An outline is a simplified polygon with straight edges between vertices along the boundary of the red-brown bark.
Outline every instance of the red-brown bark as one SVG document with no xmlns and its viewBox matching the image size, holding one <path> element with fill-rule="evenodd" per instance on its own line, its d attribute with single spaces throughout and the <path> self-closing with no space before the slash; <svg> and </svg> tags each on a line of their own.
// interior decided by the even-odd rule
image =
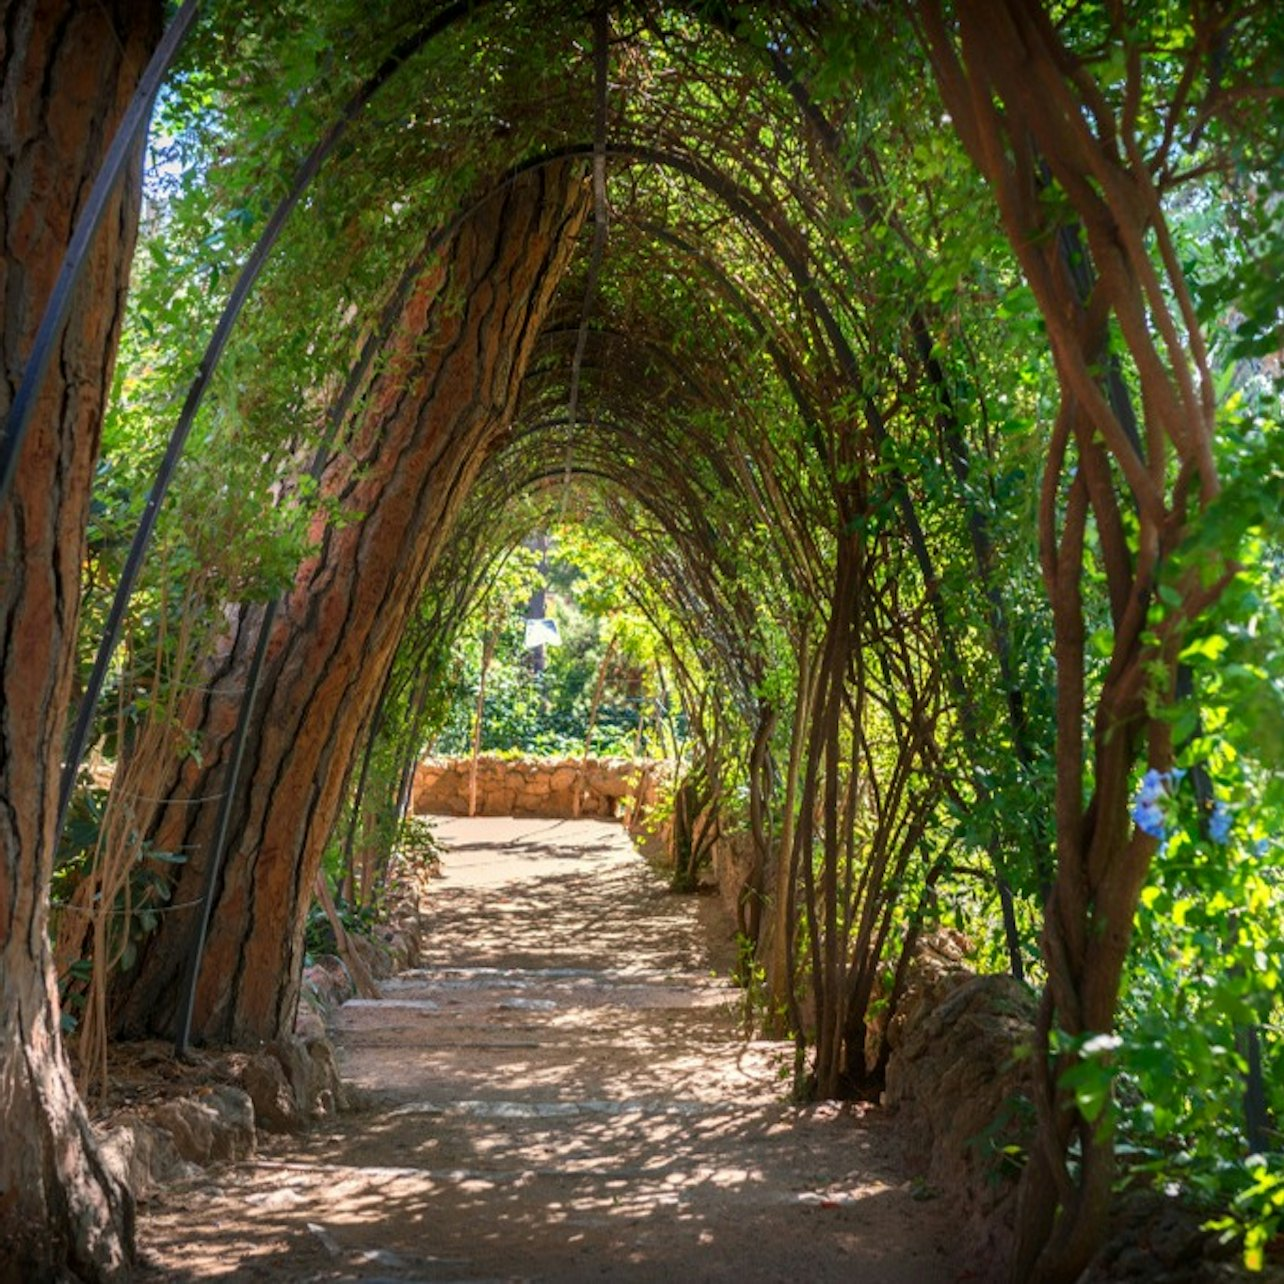
<svg viewBox="0 0 1284 1284">
<path fill-rule="evenodd" d="M 1213 394 L 1203 339 L 1167 230 L 1162 204 L 1128 110 L 1116 113 L 1039 6 L 1016 0 L 958 0 L 956 31 L 948 29 L 938 0 L 918 0 L 936 77 L 959 136 L 994 189 L 1007 234 L 1045 319 L 1061 388 L 1062 406 L 1048 449 L 1040 508 L 1040 552 L 1054 623 L 1057 694 L 1056 878 L 1045 912 L 1043 941 L 1048 980 L 1043 1000 L 1035 1072 L 1038 1135 L 1022 1184 L 1014 1280 L 1059 1284 L 1077 1279 L 1103 1239 L 1114 1168 L 1110 1116 L 1087 1118 L 1061 1080 L 1080 1056 L 1050 1050 L 1053 1029 L 1079 1041 L 1111 1031 L 1137 903 L 1156 844 L 1128 817 L 1132 775 L 1144 746 L 1151 767 L 1171 764 L 1170 725 L 1153 711 L 1171 697 L 1182 630 L 1217 598 L 1226 567 L 1199 567 L 1174 586 L 1180 605 L 1146 633 L 1161 564 L 1184 537 L 1191 504 L 1207 504 L 1219 489 L 1212 456 Z M 1113 623 L 1112 655 L 1094 710 L 1085 687 L 1085 553 L 1090 522 L 1095 529 Z M 1135 369 L 1144 413 L 1140 440 L 1105 386 L 1111 320 Z M 1127 53 L 1125 102 L 1140 102 L 1144 84 L 1139 52 L 1120 25 L 1111 33 Z M 1043 198 L 1055 183 L 1071 214 Z M 1125 506 L 1135 516 L 1136 536 L 1126 535 Z M 1082 232 L 1084 251 L 1066 249 Z M 1080 1149 L 1077 1167 L 1068 1160 L 1075 1141 Z M 1092 792 L 1084 797 L 1090 760 Z"/>
<path fill-rule="evenodd" d="M 133 165 L 98 235 L 18 460 L 13 489 L 0 514 L 0 900 L 0 1281 L 117 1277 L 132 1254 L 132 1201 L 103 1169 L 63 1051 L 47 930 L 59 773 L 71 680 L 89 497 L 137 222 L 139 166 Z M 153 0 L 18 0 L 5 6 L 0 38 L 0 298 L 3 303 L 0 416 L 7 415 L 79 211 L 161 29 L 161 6 Z"/>
<path fill-rule="evenodd" d="M 418 283 L 402 313 L 383 370 L 372 383 L 355 439 L 322 481 L 322 491 L 360 519 L 321 531 L 318 549 L 301 568 L 272 628 L 260 701 L 233 810 L 226 868 L 219 885 L 193 1022 L 194 1037 L 239 1042 L 273 1038 L 292 1024 L 299 992 L 306 913 L 325 844 L 335 824 L 364 720 L 376 700 L 411 609 L 464 497 L 494 439 L 512 417 L 529 355 L 573 249 L 586 204 L 582 180 L 562 164 L 528 174 L 486 202 L 450 241 Z M 188 853 L 172 897 L 178 906 L 199 899 L 231 732 L 263 612 L 243 609 L 193 722 L 203 754 L 177 768 L 151 836 L 160 849 Z M 117 1027 L 127 1033 L 172 1031 L 176 994 L 195 920 L 193 913 L 171 913 L 143 950 L 138 968 L 118 986 Z"/>
</svg>

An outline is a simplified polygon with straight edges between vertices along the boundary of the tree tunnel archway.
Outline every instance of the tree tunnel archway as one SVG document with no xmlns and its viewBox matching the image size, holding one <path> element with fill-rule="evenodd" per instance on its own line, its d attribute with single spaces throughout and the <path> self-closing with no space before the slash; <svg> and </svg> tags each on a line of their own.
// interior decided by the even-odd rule
<svg viewBox="0 0 1284 1284">
<path fill-rule="evenodd" d="M 180 446 L 212 372 L 212 364 L 231 330 L 243 298 L 273 242 L 278 227 L 302 195 L 342 132 L 339 125 L 333 127 L 300 168 L 287 199 L 277 208 L 250 261 L 253 266 L 244 273 L 221 319 L 198 381 L 193 386 L 175 439 Z M 622 155 L 644 164 L 659 164 L 687 175 L 739 215 L 746 218 L 786 266 L 795 283 L 808 293 L 814 289 L 804 265 L 786 249 L 783 239 L 755 209 L 750 198 L 706 166 L 681 155 L 643 146 L 618 147 L 607 145 L 606 155 Z M 118 1028 L 124 1032 L 170 1026 L 173 1019 L 166 1004 L 158 1003 L 157 996 L 172 989 L 180 958 L 176 956 L 147 980 L 148 959 L 145 955 L 139 977 L 130 987 L 133 994 L 119 1005 Z M 282 968 L 276 994 L 265 1010 L 243 1022 L 231 1017 L 224 1018 L 223 1032 L 234 1037 L 270 1037 L 279 1032 L 295 1002 L 298 966 L 292 965 Z M 511 177 L 495 190 L 501 194 L 508 185 L 578 155 L 587 156 L 595 149 L 595 144 L 565 148 L 514 166 Z M 391 67 L 404 61 L 400 55 L 387 61 L 345 108 L 340 125 L 346 125 L 389 77 Z M 192 886 L 192 893 L 182 897 L 181 904 L 200 900 L 195 887 L 203 885 L 206 862 L 197 857 L 190 857 L 175 885 L 177 894 Z M 299 879 L 292 892 L 295 924 L 285 935 L 298 946 L 311 878 Z M 177 800 L 184 791 L 202 797 L 214 792 L 213 780 L 201 772 L 194 783 L 159 788 L 155 796 Z M 162 850 L 187 851 L 205 845 L 178 841 L 158 819 L 149 828 L 152 842 Z M 272 923 L 260 929 L 261 936 L 276 949 L 282 936 L 278 924 Z M 306 872 L 319 858 L 318 839 L 311 840 L 312 856 L 292 857 Z M 101 673 L 110 653 L 113 630 L 110 626 L 97 662 Z M 230 956 L 247 960 L 253 953 L 243 940 L 230 948 Z M 836 319 L 825 309 L 820 309 L 824 328 L 832 335 L 838 334 Z M 494 197 L 488 192 L 484 197 L 469 202 L 468 212 L 474 214 Z M 191 835 L 198 818 L 195 814 L 186 814 L 181 833 Z M 148 943 L 148 954 L 163 948 L 160 933 Z M 446 231 L 466 224 L 466 215 L 453 220 Z M 208 1022 L 197 1019 L 197 1029 L 209 1032 Z M 324 822 L 316 829 L 318 834 L 327 829 Z M 207 710 L 200 717 L 211 718 L 215 715 Z M 215 975 L 226 977 L 226 967 Z M 346 756 L 349 762 L 353 753 L 350 747 Z M 709 456 L 716 466 L 717 454 Z M 342 494 L 333 497 L 342 503 Z M 212 763 L 219 760 L 210 753 Z M 441 30 L 441 22 L 432 29 Z"/>
<path fill-rule="evenodd" d="M 1076 1042 L 1056 1052 L 1052 1026 L 1081 1043 L 1108 1027 L 1154 834 L 1129 821 L 1134 770 L 1168 771 L 1180 746 L 1144 675 L 1173 671 L 1186 639 L 1233 578 L 1226 547 L 1182 545 L 1217 494 L 1208 328 L 1168 229 L 1175 153 L 1202 165 L 1208 120 L 1186 129 L 1192 88 L 1233 45 L 1241 85 L 1257 70 L 1242 33 L 1268 39 L 1252 3 L 1192 31 L 1189 48 L 1144 48 L 1160 69 L 1187 68 L 1171 101 L 1121 18 L 1064 22 L 1013 3 L 921 0 L 904 13 L 869 15 L 862 6 L 565 6 L 535 0 L 519 6 L 395 4 L 374 16 L 337 3 L 306 24 L 265 10 L 247 26 L 207 4 L 162 112 L 201 155 L 209 190 L 148 214 L 156 262 L 136 265 L 149 324 L 172 342 L 184 317 L 212 339 L 177 375 L 127 327 L 130 370 L 156 367 L 117 399 L 149 426 L 166 391 L 186 387 L 188 399 L 121 583 L 139 575 L 150 522 L 174 521 L 163 495 L 189 431 L 230 462 L 207 507 L 256 525 L 248 566 L 191 588 L 196 640 L 181 661 L 202 690 L 154 723 L 135 701 L 131 759 L 158 804 L 137 827 L 156 854 L 185 858 L 159 873 L 173 900 L 115 988 L 113 1020 L 121 1030 L 169 1029 L 198 904 L 214 914 L 194 1022 L 200 1037 L 271 1038 L 290 1023 L 309 888 L 411 618 L 430 589 L 437 626 L 469 599 L 492 505 L 537 492 L 590 494 L 598 522 L 636 544 L 728 691 L 756 856 L 741 923 L 799 1040 L 798 1081 L 829 1095 L 863 1075 L 863 1025 L 884 962 L 899 982 L 941 880 L 964 868 L 955 846 L 984 853 L 1013 972 L 1035 961 L 1029 927 L 1049 886 L 1039 1163 L 1031 1165 L 1021 1267 L 1068 1279 L 1099 1232 L 1111 1154 L 1059 1074 L 1093 1069 Z M 110 531 L 83 548 L 97 430 L 66 406 L 34 429 L 77 457 L 77 485 L 59 493 L 57 572 L 67 586 L 87 560 L 103 642 L 74 743 L 91 736 L 98 684 L 142 680 L 111 662 L 117 635 L 169 610 L 157 568 L 133 619 L 127 591 L 105 612 L 96 575 L 120 561 Z M 24 787 L 40 833 L 6 829 L 6 859 L 25 891 L 0 900 L 4 949 L 19 936 L 5 915 L 31 900 L 35 940 L 53 852 L 49 791 L 70 694 L 78 590 L 67 589 L 52 691 L 31 742 L 44 746 L 39 772 L 11 777 L 13 722 L 6 722 L 5 793 Z M 109 1181 L 95 1174 L 86 1187 L 102 1242 L 53 1249 L 108 1264 L 128 1237 L 128 1217 Z M 240 777 L 227 771 L 243 683 L 261 649 L 268 678 Z M 9 569 L 42 482 L 20 461 L 3 535 Z M 1025 313 L 997 357 L 976 347 L 987 297 Z M 118 281 L 128 263 L 132 216 L 125 201 L 101 270 Z M 31 1001 L 53 1008 L 46 957 L 36 948 L 24 964 Z M 1019 52 L 1066 113 L 1054 120 L 1013 70 Z M 141 58 L 84 133 L 104 143 Z M 1167 122 L 1150 159 L 1136 136 L 1142 98 Z M 87 385 L 104 386 L 120 316 L 102 330 Z M 1052 795 L 1057 832 L 1003 803 Z M 263 497 L 262 529 L 228 498 L 241 484 Z M 84 1119 L 64 1100 L 41 1104 L 61 1136 Z M 1083 585 L 1095 549 L 1108 568 L 1104 606 Z M 1043 470 L 1036 540 L 1019 488 Z M 1265 511 L 1246 502 L 1222 527 L 1239 539 Z M 207 288 L 192 291 L 165 256 L 179 246 Z M 1097 49 L 1124 48 L 1122 101 Z M 1054 629 L 1029 572 L 1039 543 Z M 108 478 L 138 483 L 114 439 Z M 1003 381 L 1003 360 L 1029 358 L 1029 382 Z M 210 50 L 217 39 L 246 56 L 234 74 Z M 1103 669 L 1084 650 L 1089 626 L 1111 651 Z M 1006 442 L 987 385 L 1019 425 Z M 1077 1144 L 1092 1161 L 1072 1177 L 1065 1159 Z M 28 607 L 5 598 L 11 638 Z M 159 30 L 119 18 L 149 48 Z M 84 745 L 74 745 L 61 810 Z"/>
</svg>

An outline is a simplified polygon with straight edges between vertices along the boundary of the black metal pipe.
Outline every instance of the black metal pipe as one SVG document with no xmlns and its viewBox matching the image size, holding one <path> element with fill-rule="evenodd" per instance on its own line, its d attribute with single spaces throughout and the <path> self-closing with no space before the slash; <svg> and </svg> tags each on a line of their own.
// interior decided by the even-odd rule
<svg viewBox="0 0 1284 1284">
<path fill-rule="evenodd" d="M 160 87 L 196 17 L 202 0 L 186 0 L 165 32 L 143 74 L 96 177 L 87 202 L 66 251 L 0 438 L 0 506 L 4 505 L 16 473 L 17 458 L 26 435 L 41 387 L 78 283 L 88 259 L 88 251 L 132 150 L 144 133 Z"/>
<path fill-rule="evenodd" d="M 289 191 L 277 206 L 246 261 L 207 346 L 160 465 L 122 573 L 67 750 L 61 777 L 57 831 L 61 832 L 108 669 L 118 643 L 126 607 L 130 599 L 166 493 L 183 452 L 189 431 L 240 313 L 289 216 L 332 151 L 373 96 L 409 58 L 459 17 L 465 16 L 485 0 L 458 0 L 431 22 L 397 46 L 345 106 L 340 115 L 299 166 Z"/>
</svg>

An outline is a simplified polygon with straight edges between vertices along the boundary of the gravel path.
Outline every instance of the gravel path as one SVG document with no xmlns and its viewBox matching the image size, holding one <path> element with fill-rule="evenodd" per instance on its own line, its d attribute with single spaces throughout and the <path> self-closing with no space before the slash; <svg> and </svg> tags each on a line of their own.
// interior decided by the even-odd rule
<svg viewBox="0 0 1284 1284">
<path fill-rule="evenodd" d="M 271 1140 L 254 1160 L 166 1194 L 144 1210 L 138 1238 L 152 1269 L 171 1279 L 430 1281 L 867 1281 L 871 1284 L 924 1284 L 953 1280 L 947 1211 L 938 1200 L 920 1201 L 897 1152 L 894 1125 L 869 1107 L 793 1107 L 785 1101 L 792 1047 L 742 1038 L 736 990 L 713 969 L 728 964 L 729 932 L 712 899 L 671 896 L 615 825 L 592 821 L 444 820 L 445 876 L 436 882 L 424 965 L 384 983 L 381 1000 L 348 1002 L 339 1012 L 335 1034 L 343 1077 L 357 1088 L 364 1107 L 300 1138 Z"/>
</svg>

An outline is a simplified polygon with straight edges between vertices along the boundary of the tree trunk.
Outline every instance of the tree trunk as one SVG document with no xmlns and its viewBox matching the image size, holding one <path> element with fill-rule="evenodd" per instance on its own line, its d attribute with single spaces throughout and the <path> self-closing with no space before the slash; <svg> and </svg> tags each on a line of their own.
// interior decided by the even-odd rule
<svg viewBox="0 0 1284 1284">
<path fill-rule="evenodd" d="M 592 750 L 592 741 L 605 685 L 608 669 L 618 641 L 618 636 L 612 636 L 599 665 L 587 720 L 583 754 L 577 770 L 572 798 L 572 815 L 577 818 L 581 811 L 585 788 L 584 783 Z"/>
<path fill-rule="evenodd" d="M 0 517 L 0 860 L 0 1281 L 120 1277 L 132 1258 L 132 1199 L 103 1168 L 65 1058 L 48 937 L 48 887 L 53 861 L 59 772 L 71 682 L 90 485 L 114 356 L 138 214 L 140 168 L 134 163 L 100 229 L 19 457 L 12 491 Z M 133 0 L 18 0 L 7 5 L 0 37 L 0 288 L 4 319 L 0 415 L 7 415 L 80 209 L 161 29 L 160 4 Z"/>
<path fill-rule="evenodd" d="M 771 741 L 778 720 L 775 706 L 760 700 L 757 723 L 748 763 L 750 831 L 753 843 L 753 863 L 737 903 L 737 927 L 745 942 L 744 948 L 757 958 L 762 937 L 763 909 L 767 898 L 766 875 L 771 843 L 770 831 L 772 782 Z M 748 985 L 749 975 L 741 975 L 740 983 Z"/>
<path fill-rule="evenodd" d="M 476 816 L 478 763 L 480 757 L 485 707 L 485 694 L 487 674 L 492 661 L 497 638 L 497 630 L 490 630 L 483 643 L 478 690 L 473 723 L 469 777 L 468 814 L 470 818 Z"/>
<path fill-rule="evenodd" d="M 1062 1284 L 1078 1279 L 1102 1240 L 1112 1188 L 1111 1111 L 1090 1119 L 1062 1083 L 1086 1054 L 1053 1051 L 1053 1030 L 1077 1039 L 1110 1034 L 1133 918 L 1156 844 L 1129 817 L 1131 778 L 1143 745 L 1149 767 L 1165 771 L 1172 760 L 1171 724 L 1157 714 L 1171 700 L 1185 631 L 1218 598 L 1232 571 L 1216 553 L 1175 576 L 1175 605 L 1148 618 L 1165 561 L 1219 489 L 1212 445 L 1216 414 L 1208 352 L 1151 167 L 1136 128 L 1148 74 L 1135 34 L 1119 19 L 1112 34 L 1127 63 L 1118 118 L 1102 121 L 1106 97 L 1042 8 L 1013 0 L 959 0 L 948 22 L 939 0 L 919 0 L 916 6 L 937 82 L 956 130 L 995 192 L 1006 231 L 1046 323 L 1063 398 L 1048 448 L 1040 501 L 1040 552 L 1054 623 L 1057 682 L 1056 875 L 1044 917 L 1043 946 L 1048 975 L 1035 1045 L 1034 1078 L 1039 1134 L 1021 1183 L 1014 1281 Z M 1112 654 L 1095 710 L 1089 711 L 1085 679 L 1085 561 L 1090 523 L 1113 623 Z M 1110 391 L 1110 322 L 1136 371 L 1144 420 L 1140 434 L 1127 405 Z M 1179 106 L 1164 127 L 1164 103 L 1157 101 L 1158 136 L 1173 138 Z M 1084 800 L 1089 752 L 1092 756 L 1092 796 Z M 1083 248 L 1074 256 L 1062 253 L 1068 236 Z M 1044 199 L 1052 187 L 1065 202 Z"/>
<path fill-rule="evenodd" d="M 378 985 L 361 955 L 354 948 L 340 917 L 323 870 L 319 869 L 314 885 L 315 896 L 325 914 L 335 939 L 336 951 L 347 967 L 357 993 L 362 998 L 381 998 Z"/>
<path fill-rule="evenodd" d="M 801 1024 L 795 994 L 795 956 L 793 922 L 796 909 L 795 891 L 798 867 L 795 851 L 796 804 L 806 740 L 807 715 L 814 697 L 813 685 L 819 664 L 812 661 L 809 638 L 804 630 L 797 643 L 799 670 L 782 808 L 781 832 L 775 846 L 771 935 L 767 943 L 766 973 L 768 990 L 768 1011 L 765 1025 L 766 1033 L 781 1037 L 790 1029 L 797 1031 Z"/>
<path fill-rule="evenodd" d="M 353 440 L 322 481 L 322 492 L 363 519 L 318 533 L 320 541 L 278 611 L 232 816 L 226 866 L 215 892 L 214 914 L 195 1004 L 194 1037 L 245 1042 L 274 1038 L 290 1028 L 297 1007 L 308 901 L 326 842 L 335 826 L 364 711 L 377 697 L 411 611 L 483 458 L 512 415 L 529 355 L 572 251 L 584 210 L 584 187 L 567 167 L 558 165 L 527 174 L 484 204 L 454 236 L 411 294 Z M 243 608 L 192 718 L 203 756 L 175 765 L 151 839 L 160 850 L 188 852 L 172 896 L 176 906 L 199 899 L 240 689 L 256 642 L 262 608 Z M 195 913 L 169 914 L 143 950 L 137 970 L 118 986 L 117 1029 L 126 1034 L 171 1033 L 177 989 L 195 925 Z"/>
</svg>

